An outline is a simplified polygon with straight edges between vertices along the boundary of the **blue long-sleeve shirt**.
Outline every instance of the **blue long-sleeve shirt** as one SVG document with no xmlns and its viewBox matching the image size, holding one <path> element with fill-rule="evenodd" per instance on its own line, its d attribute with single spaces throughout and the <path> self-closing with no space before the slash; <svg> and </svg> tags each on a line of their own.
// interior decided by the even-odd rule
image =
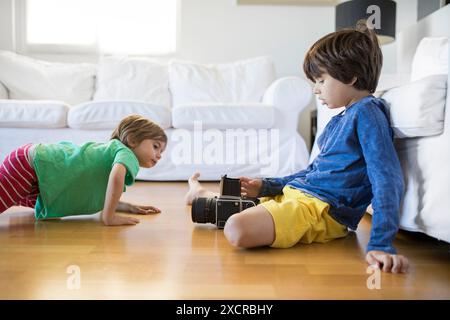
<svg viewBox="0 0 450 320">
<path fill-rule="evenodd" d="M 287 186 L 304 191 L 330 204 L 330 214 L 335 220 L 355 231 L 370 202 L 372 203 L 373 211 L 371 235 L 367 250 L 379 250 L 391 253 L 396 253 L 392 243 L 398 230 L 399 208 L 403 194 L 404 188 L 403 176 L 399 160 L 393 144 L 393 131 L 390 126 L 388 112 L 383 101 L 372 96 L 368 96 L 347 107 L 344 111 L 332 118 L 325 128 L 318 141 L 320 153 L 306 169 L 292 175 L 281 178 L 264 178 L 260 196 L 271 196 L 282 194 L 283 187 Z"/>
</svg>

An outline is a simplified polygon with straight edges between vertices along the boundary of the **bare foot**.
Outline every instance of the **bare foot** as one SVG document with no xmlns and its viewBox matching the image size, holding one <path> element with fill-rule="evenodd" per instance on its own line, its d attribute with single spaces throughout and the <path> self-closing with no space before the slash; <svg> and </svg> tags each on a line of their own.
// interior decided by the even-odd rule
<svg viewBox="0 0 450 320">
<path fill-rule="evenodd" d="M 200 182 L 198 180 L 200 174 L 199 172 L 195 172 L 189 179 L 188 181 L 189 185 L 189 190 L 185 196 L 185 202 L 187 205 L 191 205 L 193 200 L 197 197 L 213 197 L 218 196 L 218 194 L 208 190 L 201 186 Z"/>
<path fill-rule="evenodd" d="M 189 191 L 186 193 L 185 197 L 185 201 L 187 205 L 191 205 L 194 198 L 198 197 L 198 195 L 203 188 L 200 184 L 198 180 L 200 174 L 199 172 L 195 172 L 188 180 L 189 187 Z"/>
</svg>

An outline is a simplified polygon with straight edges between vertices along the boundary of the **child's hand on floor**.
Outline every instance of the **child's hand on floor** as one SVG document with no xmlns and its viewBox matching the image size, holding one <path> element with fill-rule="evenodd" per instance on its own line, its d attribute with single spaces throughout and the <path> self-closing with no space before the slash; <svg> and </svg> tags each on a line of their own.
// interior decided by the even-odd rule
<svg viewBox="0 0 450 320">
<path fill-rule="evenodd" d="M 240 177 L 241 185 L 241 193 L 243 196 L 250 197 L 256 197 L 259 195 L 262 185 L 262 179 L 254 179 L 246 177 Z"/>
<path fill-rule="evenodd" d="M 409 264 L 408 259 L 402 255 L 390 254 L 382 251 L 372 250 L 367 253 L 366 257 L 366 261 L 371 265 L 375 265 L 384 272 L 401 273 L 408 273 Z"/>
<path fill-rule="evenodd" d="M 151 206 L 146 206 L 136 205 L 125 202 L 120 201 L 118 205 L 117 206 L 116 210 L 122 212 L 126 212 L 136 214 L 143 214 L 143 215 L 159 213 L 161 212 L 161 210 L 155 207 Z"/>
<path fill-rule="evenodd" d="M 160 213 L 161 211 L 161 210 L 155 207 L 151 206 L 141 206 L 130 204 L 129 212 L 131 213 L 138 214 L 146 215 L 151 214 Z"/>
<path fill-rule="evenodd" d="M 103 223 L 108 226 L 112 226 L 129 225 L 135 225 L 140 222 L 139 219 L 138 219 L 131 217 L 122 216 L 115 214 L 112 217 L 108 218 L 103 218 Z"/>
</svg>

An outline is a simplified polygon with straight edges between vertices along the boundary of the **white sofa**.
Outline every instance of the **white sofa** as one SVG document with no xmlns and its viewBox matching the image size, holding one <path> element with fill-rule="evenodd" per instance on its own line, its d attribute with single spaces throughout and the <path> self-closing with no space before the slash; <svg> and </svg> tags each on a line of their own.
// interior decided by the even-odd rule
<svg viewBox="0 0 450 320">
<path fill-rule="evenodd" d="M 121 118 L 134 112 L 149 117 L 164 128 L 169 138 L 169 143 L 161 161 L 154 168 L 141 170 L 137 179 L 148 180 L 185 180 L 196 170 L 201 171 L 204 180 L 218 180 L 222 174 L 227 173 L 232 176 L 248 175 L 261 177 L 291 174 L 307 166 L 309 154 L 304 141 L 297 131 L 300 111 L 310 102 L 311 88 L 307 82 L 297 77 L 275 78 L 274 64 L 269 57 L 261 57 L 224 64 L 204 65 L 180 61 L 163 62 L 145 58 L 113 57 L 102 58 L 98 64 L 67 64 L 46 62 L 0 50 L 0 159 L 4 158 L 11 150 L 26 143 L 53 142 L 68 140 L 77 143 L 88 141 L 106 141 Z"/>
<path fill-rule="evenodd" d="M 450 97 L 448 93 L 450 54 L 448 46 L 449 29 L 442 27 L 448 25 L 449 6 L 405 30 L 399 36 L 399 51 L 406 52 L 411 59 L 401 62 L 407 64 L 399 75 L 381 76 L 377 94 L 387 101 L 391 115 L 391 124 L 397 138 L 395 143 L 405 178 L 405 192 L 400 211 L 400 228 L 409 231 L 420 232 L 450 243 L 450 113 L 447 109 L 450 104 Z M 318 137 L 332 116 L 340 112 L 340 109 L 331 110 L 317 102 L 318 114 Z M 311 153 L 311 162 L 319 152 L 316 143 Z"/>
</svg>

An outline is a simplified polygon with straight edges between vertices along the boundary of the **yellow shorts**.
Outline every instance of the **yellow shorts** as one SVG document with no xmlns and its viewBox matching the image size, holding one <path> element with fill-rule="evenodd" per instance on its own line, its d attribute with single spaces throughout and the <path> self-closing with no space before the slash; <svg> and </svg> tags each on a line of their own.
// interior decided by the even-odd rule
<svg viewBox="0 0 450 320">
<path fill-rule="evenodd" d="M 280 248 L 288 248 L 300 243 L 309 244 L 313 242 L 324 243 L 337 238 L 345 237 L 348 233 L 347 227 L 334 220 L 328 213 L 330 205 L 302 191 L 289 187 L 283 187 L 283 194 L 278 196 L 261 198 L 261 205 L 265 207 L 270 213 L 274 221 L 275 229 L 275 239 L 271 247 Z"/>
</svg>

